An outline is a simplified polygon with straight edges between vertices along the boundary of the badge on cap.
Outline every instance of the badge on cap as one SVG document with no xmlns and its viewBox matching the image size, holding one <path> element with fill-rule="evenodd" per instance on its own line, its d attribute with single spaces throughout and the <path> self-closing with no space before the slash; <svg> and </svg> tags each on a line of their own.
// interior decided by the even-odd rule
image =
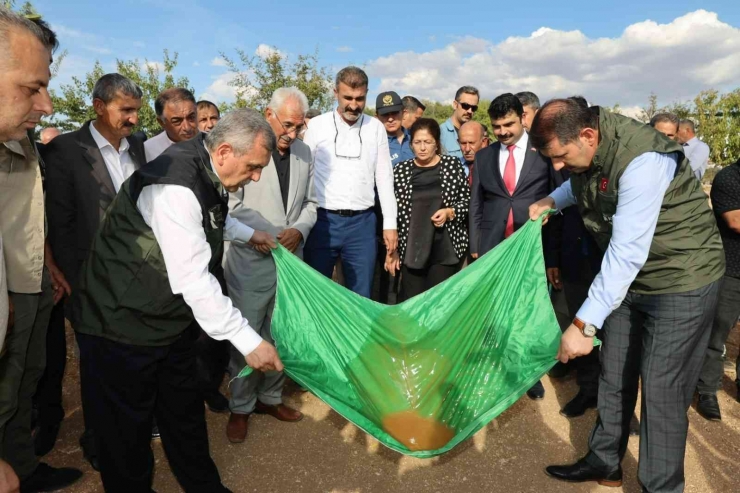
<svg viewBox="0 0 740 493">
<path fill-rule="evenodd" d="M 388 94 L 383 97 L 383 102 L 384 106 L 389 106 L 393 104 L 393 97 L 389 94 Z"/>
<path fill-rule="evenodd" d="M 599 189 L 602 192 L 607 192 L 608 180 L 607 178 L 601 178 Z"/>
</svg>

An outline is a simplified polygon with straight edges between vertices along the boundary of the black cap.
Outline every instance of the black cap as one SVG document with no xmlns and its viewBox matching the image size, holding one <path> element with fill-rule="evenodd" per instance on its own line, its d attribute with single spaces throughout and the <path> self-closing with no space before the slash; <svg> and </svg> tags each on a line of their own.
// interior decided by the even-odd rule
<svg viewBox="0 0 740 493">
<path fill-rule="evenodd" d="M 396 92 L 388 91 L 379 94 L 376 99 L 376 112 L 380 115 L 384 115 L 389 113 L 401 111 L 403 108 L 402 100 Z"/>
</svg>

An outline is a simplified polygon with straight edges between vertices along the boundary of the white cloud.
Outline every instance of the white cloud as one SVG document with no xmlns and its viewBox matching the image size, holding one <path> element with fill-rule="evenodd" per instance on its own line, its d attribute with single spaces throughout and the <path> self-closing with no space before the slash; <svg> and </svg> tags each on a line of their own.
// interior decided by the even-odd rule
<svg viewBox="0 0 740 493">
<path fill-rule="evenodd" d="M 265 59 L 266 58 L 274 53 L 278 54 L 282 57 L 286 57 L 286 54 L 280 50 L 274 47 L 270 46 L 266 44 L 261 44 L 255 49 L 255 54 L 261 58 Z"/>
<path fill-rule="evenodd" d="M 336 50 L 338 52 L 345 53 L 352 52 L 353 50 L 351 47 L 347 46 L 339 46 L 341 47 L 337 47 Z"/>
<path fill-rule="evenodd" d="M 702 89 L 712 88 L 723 89 L 740 80 L 740 29 L 719 20 L 717 14 L 700 10 L 679 17 L 665 25 L 648 20 L 628 26 L 618 38 L 590 38 L 579 31 L 563 31 L 542 27 L 526 37 L 511 37 L 497 44 L 485 39 L 467 37 L 455 40 L 443 48 L 426 52 L 400 52 L 368 62 L 368 74 L 380 80 L 379 91 L 393 90 L 439 101 L 450 101 L 457 88 L 468 83 L 477 86 L 484 97 L 491 98 L 504 92 L 533 91 L 542 99 L 581 93 L 596 104 L 612 105 L 618 102 L 625 106 L 644 104 L 650 92 L 656 92 L 662 104 L 691 98 Z"/>
<path fill-rule="evenodd" d="M 227 66 L 227 62 L 225 61 L 223 57 L 218 56 L 218 57 L 213 58 L 210 63 L 211 66 L 221 67 L 225 67 Z"/>
<path fill-rule="evenodd" d="M 143 48 L 147 46 L 146 45 L 144 42 L 140 41 L 135 41 L 131 44 L 134 46 L 139 48 Z"/>
<path fill-rule="evenodd" d="M 141 65 L 142 69 L 146 70 L 149 67 L 155 68 L 157 70 L 161 73 L 165 72 L 166 69 L 163 63 L 164 62 L 152 61 L 142 62 Z"/>
<path fill-rule="evenodd" d="M 229 103 L 235 101 L 238 89 L 230 84 L 236 76 L 236 74 L 232 72 L 227 72 L 213 77 L 213 81 L 199 97 L 198 99 L 204 99 L 218 103 L 224 102 Z"/>
<path fill-rule="evenodd" d="M 88 51 L 99 54 L 107 55 L 112 54 L 112 50 L 103 47 L 91 45 L 87 45 L 83 46 L 83 48 Z"/>
<path fill-rule="evenodd" d="M 196 61 L 194 63 L 193 61 L 193 66 L 195 67 L 199 67 L 200 65 L 200 63 Z"/>
<path fill-rule="evenodd" d="M 90 35 L 84 33 L 78 30 L 73 29 L 60 24 L 52 24 L 51 27 L 55 32 L 60 39 L 69 38 L 78 38 L 89 37 Z"/>
</svg>

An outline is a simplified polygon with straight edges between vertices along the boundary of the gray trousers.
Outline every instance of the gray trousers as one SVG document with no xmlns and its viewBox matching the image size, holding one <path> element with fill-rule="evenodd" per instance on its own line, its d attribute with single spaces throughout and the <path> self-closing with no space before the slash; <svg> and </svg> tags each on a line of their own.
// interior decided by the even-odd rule
<svg viewBox="0 0 740 493">
<path fill-rule="evenodd" d="M 267 405 L 277 405 L 282 403 L 282 392 L 285 380 L 284 372 L 272 371 L 264 372 L 254 371 L 250 376 L 234 379 L 230 384 L 231 397 L 229 406 L 232 413 L 239 414 L 246 414 L 253 413 L 257 400 Z M 236 293 L 230 286 L 229 294 L 250 324 L 264 340 L 274 345 L 270 328 L 275 299 L 275 290 L 264 292 Z M 246 365 L 245 357 L 234 346 L 230 346 L 229 372 L 233 379 Z M 239 306 L 238 299 L 246 296 L 250 298 L 249 307 Z"/>
<path fill-rule="evenodd" d="M 726 276 L 721 280 L 715 317 L 705 358 L 697 387 L 698 394 L 715 394 L 721 385 L 722 376 L 724 372 L 724 346 L 730 332 L 735 326 L 740 315 L 740 279 Z M 736 362 L 738 380 L 740 383 L 740 355 Z"/>
<path fill-rule="evenodd" d="M 10 330 L 5 342 L 6 353 L 0 361 L 0 457 L 9 463 L 22 481 L 32 475 L 38 465 L 34 450 L 31 427 L 32 399 L 36 391 L 37 385 L 44 372 L 46 361 L 46 332 L 53 303 L 50 276 L 44 268 L 41 288 L 43 292 L 35 294 L 8 293 L 15 310 L 14 326 Z"/>
<path fill-rule="evenodd" d="M 611 471 L 618 467 L 626 451 L 629 434 L 629 424 L 635 408 L 638 391 L 638 381 L 642 377 L 642 396 L 638 477 L 643 486 L 643 491 L 653 493 L 676 493 L 684 491 L 684 459 L 688 426 L 687 410 L 692 400 L 706 351 L 717 301 L 719 281 L 686 293 L 655 295 L 627 294 L 623 302 L 607 319 L 603 328 L 603 346 L 600 353 L 602 367 L 599 384 L 598 405 L 599 416 L 590 437 L 587 460 L 591 465 Z"/>
</svg>

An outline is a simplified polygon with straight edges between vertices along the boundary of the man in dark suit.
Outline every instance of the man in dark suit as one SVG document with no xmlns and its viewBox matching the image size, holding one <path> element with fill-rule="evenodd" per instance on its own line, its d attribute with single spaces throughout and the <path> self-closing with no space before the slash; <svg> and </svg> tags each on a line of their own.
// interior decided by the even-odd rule
<svg viewBox="0 0 740 493">
<path fill-rule="evenodd" d="M 124 181 L 137 169 L 145 164 L 143 142 L 130 136 L 138 121 L 138 111 L 141 106 L 142 91 L 134 82 L 119 74 L 106 74 L 96 82 L 92 96 L 96 119 L 83 125 L 79 130 L 57 137 L 44 148 L 43 155 L 47 168 L 46 193 L 50 243 L 58 264 L 74 291 L 77 286 L 79 270 L 88 253 L 103 216 Z M 53 328 L 55 332 L 54 343 L 47 339 L 49 365 L 43 386 L 38 389 L 39 427 L 36 437 L 37 452 L 46 453 L 52 449 L 64 414 L 61 405 L 61 389 L 66 353 L 63 316 L 59 316 L 60 322 Z M 85 457 L 97 470 L 97 461 L 90 430 L 86 429 L 80 441 Z M 85 410 L 85 389 L 83 388 L 83 413 Z"/>
<path fill-rule="evenodd" d="M 472 199 L 470 209 L 470 254 L 474 259 L 485 254 L 507 238 L 529 220 L 529 206 L 532 199 L 537 200 L 547 196 L 554 188 L 553 168 L 550 161 L 529 145 L 527 133 L 522 123 L 523 107 L 518 98 L 512 94 L 508 93 L 499 96 L 491 102 L 488 112 L 497 142 L 480 150 L 476 155 L 473 170 Z M 526 393 L 531 399 L 540 399 L 544 397 L 544 388 L 540 381 Z"/>
</svg>

